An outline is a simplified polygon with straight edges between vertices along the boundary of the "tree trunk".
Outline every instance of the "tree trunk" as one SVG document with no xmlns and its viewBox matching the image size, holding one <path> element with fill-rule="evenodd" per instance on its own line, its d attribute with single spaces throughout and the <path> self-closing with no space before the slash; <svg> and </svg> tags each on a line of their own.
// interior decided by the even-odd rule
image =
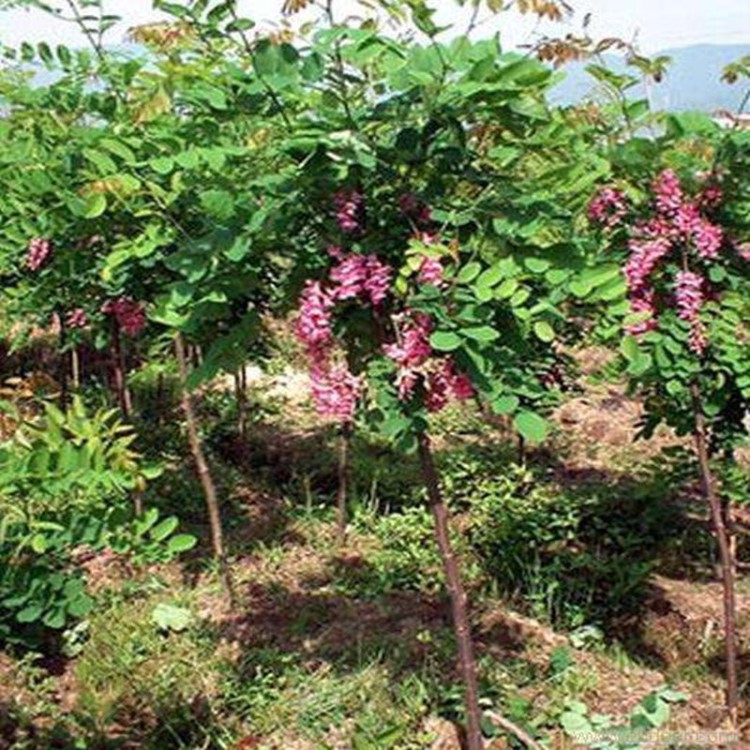
<svg viewBox="0 0 750 750">
<path fill-rule="evenodd" d="M 337 531 L 339 543 L 343 543 L 346 538 L 347 514 L 347 503 L 349 472 L 349 452 L 352 430 L 351 422 L 347 422 L 341 425 L 339 440 L 338 473 L 337 504 Z"/>
<path fill-rule="evenodd" d="M 243 370 L 239 370 L 234 376 L 235 390 L 235 394 L 238 413 L 238 432 L 241 440 L 244 444 L 247 434 L 247 401 L 245 381 L 243 377 Z"/>
<path fill-rule="evenodd" d="M 179 369 L 182 406 L 186 421 L 191 452 L 195 463 L 197 473 L 204 493 L 209 519 L 213 552 L 220 568 L 220 572 L 232 606 L 234 606 L 234 593 L 233 584 L 226 560 L 222 526 L 216 489 L 205 455 L 198 427 L 198 421 L 195 413 L 192 396 L 188 388 L 188 368 L 186 352 L 182 336 L 178 331 L 173 339 Z"/>
<path fill-rule="evenodd" d="M 59 350 L 61 353 L 57 360 L 58 377 L 60 388 L 60 398 L 59 403 L 60 409 L 64 412 L 67 410 L 69 398 L 68 397 L 68 370 L 67 359 L 62 352 L 66 344 L 66 329 L 63 314 L 59 314 Z"/>
<path fill-rule="evenodd" d="M 81 379 L 81 373 L 79 349 L 76 345 L 71 351 L 72 388 L 77 391 L 80 389 Z"/>
<path fill-rule="evenodd" d="M 112 346 L 114 383 L 118 404 L 125 419 L 130 419 L 132 412 L 132 401 L 131 396 L 127 382 L 127 374 L 126 363 L 119 328 L 116 322 L 113 322 L 112 327 L 111 348 Z"/>
<path fill-rule="evenodd" d="M 737 644 L 736 625 L 735 569 L 726 522 L 726 512 L 718 492 L 716 481 L 710 466 L 707 428 L 702 406 L 699 386 L 695 382 L 691 388 L 695 426 L 694 439 L 701 476 L 703 494 L 709 505 L 715 534 L 719 549 L 723 590 L 726 673 L 726 706 L 732 726 L 737 726 L 738 716 Z"/>
<path fill-rule="evenodd" d="M 481 715 L 478 700 L 478 689 L 477 672 L 467 606 L 467 597 L 461 578 L 458 562 L 450 540 L 448 511 L 441 493 L 438 476 L 433 460 L 429 438 L 426 433 L 420 433 L 418 437 L 419 458 L 434 522 L 436 538 L 443 564 L 447 588 L 450 596 L 454 629 L 458 649 L 459 665 L 465 688 L 467 750 L 482 750 L 483 742 L 480 724 Z"/>
</svg>

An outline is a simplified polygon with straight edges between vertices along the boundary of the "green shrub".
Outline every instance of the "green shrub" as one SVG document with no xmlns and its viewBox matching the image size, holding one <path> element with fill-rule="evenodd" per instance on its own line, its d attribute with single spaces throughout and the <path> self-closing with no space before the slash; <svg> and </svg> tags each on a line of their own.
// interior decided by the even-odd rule
<svg viewBox="0 0 750 750">
<path fill-rule="evenodd" d="M 640 491 L 633 485 L 620 487 L 601 482 L 566 488 L 520 467 L 510 466 L 503 474 L 476 478 L 462 493 L 470 508 L 469 536 L 481 562 L 502 591 L 525 603 L 535 615 L 562 627 L 577 627 L 586 623 L 602 623 L 630 612 L 639 605 L 659 548 L 675 530 L 675 511 L 658 491 Z"/>
<path fill-rule="evenodd" d="M 159 468 L 142 466 L 139 455 L 130 449 L 133 433 L 116 419 L 113 412 L 101 411 L 89 415 L 78 398 L 66 414 L 48 403 L 40 421 L 22 424 L 12 437 L 0 447 L 0 635 L 10 640 L 36 638 L 47 628 L 61 630 L 73 619 L 87 615 L 93 606 L 77 562 L 81 551 L 110 549 L 129 556 L 136 562 L 164 561 L 193 545 L 194 538 L 175 534 L 177 519 L 161 519 L 154 509 L 144 518 L 132 520 L 130 492 L 142 490 L 147 480 L 158 475 Z"/>
</svg>

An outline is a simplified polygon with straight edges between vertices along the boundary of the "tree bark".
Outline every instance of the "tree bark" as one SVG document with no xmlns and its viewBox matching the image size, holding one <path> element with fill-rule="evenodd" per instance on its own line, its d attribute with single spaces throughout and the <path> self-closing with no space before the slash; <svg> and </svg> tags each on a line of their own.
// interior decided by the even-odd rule
<svg viewBox="0 0 750 750">
<path fill-rule="evenodd" d="M 130 419 L 132 412 L 132 401 L 131 396 L 127 382 L 127 371 L 125 358 L 119 328 L 116 322 L 112 323 L 112 331 L 111 342 L 113 361 L 113 372 L 116 395 L 120 409 L 125 419 Z"/>
<path fill-rule="evenodd" d="M 709 504 L 715 535 L 718 543 L 723 587 L 724 627 L 726 670 L 726 706 L 731 724 L 736 728 L 738 720 L 738 699 L 736 615 L 735 569 L 726 521 L 726 511 L 719 495 L 715 477 L 710 466 L 707 428 L 698 384 L 694 383 L 691 388 L 695 426 L 694 434 L 696 453 L 700 469 L 703 494 Z"/>
<path fill-rule="evenodd" d="M 247 400 L 245 380 L 243 377 L 243 370 L 239 370 L 234 377 L 236 403 L 238 412 L 238 432 L 242 442 L 246 441 L 247 431 Z"/>
<path fill-rule="evenodd" d="M 447 588 L 450 596 L 454 629 L 458 650 L 459 666 L 465 688 L 466 725 L 467 750 L 483 750 L 483 742 L 480 723 L 481 715 L 478 700 L 479 695 L 476 665 L 467 606 L 467 596 L 461 578 L 458 562 L 450 540 L 449 529 L 449 515 L 440 489 L 438 476 L 431 450 L 429 438 L 426 433 L 419 433 L 418 438 L 418 449 L 422 472 L 428 495 L 430 509 L 433 516 L 436 538 L 443 564 Z"/>
<path fill-rule="evenodd" d="M 72 388 L 77 391 L 80 389 L 81 379 L 81 375 L 80 356 L 78 347 L 76 345 L 71 351 Z"/>
<path fill-rule="evenodd" d="M 182 336 L 179 332 L 174 335 L 174 346 L 179 369 L 182 406 L 186 421 L 190 447 L 198 476 L 204 493 L 209 519 L 213 552 L 219 565 L 222 578 L 230 598 L 230 603 L 234 606 L 234 591 L 230 573 L 227 565 L 222 526 L 216 488 L 205 455 L 200 435 L 192 397 L 187 385 L 188 375 L 187 357 Z"/>
<path fill-rule="evenodd" d="M 62 353 L 67 341 L 67 333 L 63 314 L 59 314 L 59 350 L 61 354 L 57 359 L 58 378 L 60 387 L 59 406 L 63 412 L 67 411 L 69 398 L 68 395 L 68 371 L 67 360 L 63 353 Z"/>
<path fill-rule="evenodd" d="M 343 543 L 346 538 L 347 514 L 347 504 L 349 472 L 349 452 L 352 430 L 351 422 L 347 422 L 341 425 L 339 440 L 338 473 L 337 502 L 337 531 L 339 543 Z"/>
</svg>

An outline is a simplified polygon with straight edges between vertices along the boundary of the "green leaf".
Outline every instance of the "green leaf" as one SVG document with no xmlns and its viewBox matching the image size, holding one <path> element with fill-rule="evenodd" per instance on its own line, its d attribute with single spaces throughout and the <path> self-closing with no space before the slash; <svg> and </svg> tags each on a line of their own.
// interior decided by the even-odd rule
<svg viewBox="0 0 750 750">
<path fill-rule="evenodd" d="M 491 287 L 495 285 L 503 278 L 504 274 L 501 264 L 496 264 L 491 267 L 480 274 L 476 281 L 476 285 L 484 287 Z"/>
<path fill-rule="evenodd" d="M 533 326 L 535 335 L 543 342 L 548 343 L 555 339 L 555 331 L 549 323 L 545 321 L 537 321 Z"/>
<path fill-rule="evenodd" d="M 526 410 L 518 413 L 514 419 L 514 423 L 520 434 L 528 441 L 534 443 L 538 443 L 544 440 L 548 434 L 549 430 L 549 424 L 545 419 L 535 412 Z"/>
<path fill-rule="evenodd" d="M 630 362 L 636 360 L 641 354 L 640 348 L 636 338 L 632 335 L 628 335 L 623 338 L 620 345 L 620 350 L 624 357 Z"/>
<path fill-rule="evenodd" d="M 450 331 L 435 331 L 430 338 L 430 342 L 433 348 L 438 351 L 452 351 L 460 347 L 462 343 L 462 339 L 455 333 Z"/>
<path fill-rule="evenodd" d="M 38 603 L 32 603 L 20 611 L 16 615 L 16 620 L 21 623 L 29 623 L 37 621 L 42 616 L 42 606 Z"/>
<path fill-rule="evenodd" d="M 485 343 L 493 341 L 499 338 L 500 334 L 497 330 L 489 326 L 479 326 L 475 327 L 465 328 L 461 329 L 461 334 L 466 337 L 471 338 L 477 341 Z"/>
<path fill-rule="evenodd" d="M 176 517 L 172 516 L 165 519 L 160 522 L 150 530 L 150 535 L 153 540 L 157 541 L 161 541 L 167 538 L 171 534 L 173 533 L 179 524 L 179 521 Z"/>
<path fill-rule="evenodd" d="M 167 545 L 170 552 L 175 554 L 187 551 L 196 546 L 198 540 L 195 536 L 188 534 L 178 534 L 169 539 Z"/>
<path fill-rule="evenodd" d="M 518 397 L 514 395 L 506 395 L 499 398 L 492 402 L 492 408 L 495 413 L 501 415 L 508 415 L 514 412 L 518 408 L 520 401 Z"/>
<path fill-rule="evenodd" d="M 152 169 L 159 174 L 166 175 L 172 172 L 174 168 L 174 159 L 167 157 L 158 157 L 151 160 L 149 163 Z"/>
<path fill-rule="evenodd" d="M 107 210 L 107 200 L 105 195 L 100 193 L 90 195 L 86 202 L 83 214 L 84 218 L 91 219 L 101 216 Z"/>
<path fill-rule="evenodd" d="M 461 268 L 457 276 L 457 280 L 462 283 L 471 283 L 479 274 L 481 270 L 481 266 L 478 262 L 472 261 Z"/>
</svg>

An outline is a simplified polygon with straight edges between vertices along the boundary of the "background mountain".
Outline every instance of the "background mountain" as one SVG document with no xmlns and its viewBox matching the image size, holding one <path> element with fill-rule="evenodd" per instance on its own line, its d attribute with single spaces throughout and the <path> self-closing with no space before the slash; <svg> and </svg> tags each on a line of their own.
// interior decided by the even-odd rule
<svg viewBox="0 0 750 750">
<path fill-rule="evenodd" d="M 721 73 L 725 66 L 750 53 L 750 44 L 738 45 L 707 45 L 703 44 L 665 50 L 659 53 L 673 58 L 663 83 L 653 85 L 650 92 L 651 100 L 656 109 L 675 111 L 694 110 L 713 112 L 718 109 L 736 111 L 749 84 L 740 82 L 732 86 L 721 81 Z M 597 81 L 585 72 L 586 63 L 575 63 L 565 67 L 566 77 L 554 90 L 553 99 L 557 102 L 569 104 L 597 96 Z M 616 72 L 628 70 L 621 57 L 607 57 L 608 65 Z M 645 98 L 646 94 L 642 86 L 631 93 L 637 98 Z"/>
</svg>

